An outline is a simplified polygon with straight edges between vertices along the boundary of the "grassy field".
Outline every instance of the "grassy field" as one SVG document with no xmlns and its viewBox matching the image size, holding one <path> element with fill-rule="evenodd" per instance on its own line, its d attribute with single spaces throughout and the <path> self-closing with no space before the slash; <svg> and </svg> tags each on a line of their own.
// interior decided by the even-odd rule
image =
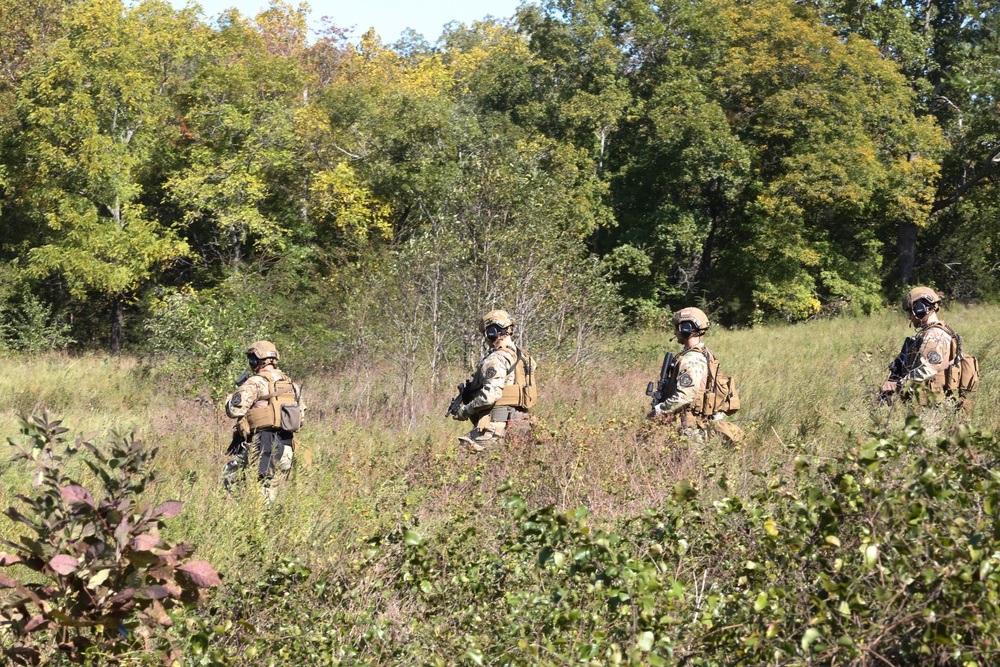
<svg viewBox="0 0 1000 667">
<path fill-rule="evenodd" d="M 169 538 L 196 543 L 199 556 L 215 564 L 226 581 L 219 600 L 238 598 L 241 584 L 263 577 L 268 565 L 291 557 L 314 571 L 350 576 L 371 537 L 414 526 L 429 531 L 444 529 L 460 514 L 493 535 L 499 486 L 507 483 L 532 507 L 552 506 L 558 512 L 586 505 L 596 526 L 609 525 L 666 503 L 679 479 L 690 479 L 712 498 L 710 479 L 723 475 L 730 481 L 728 493 L 746 499 L 762 485 L 760 471 L 791 466 L 794 455 L 804 452 L 821 458 L 842 447 L 847 432 L 857 437 L 901 427 L 906 409 L 879 407 L 873 397 L 904 337 L 912 333 L 901 314 L 886 313 L 866 318 L 844 318 L 745 330 L 713 330 L 706 339 L 740 387 L 743 408 L 735 418 L 749 436 L 739 448 L 716 439 L 700 445 L 688 445 L 672 426 L 654 425 L 643 418 L 649 404 L 643 389 L 656 375 L 664 351 L 678 349 L 662 331 L 636 334 L 608 343 L 600 364 L 575 372 L 554 373 L 539 359 L 540 399 L 531 436 L 475 458 L 458 451 L 456 437 L 467 427 L 442 417 L 450 396 L 425 394 L 411 423 L 400 418 L 391 389 L 397 383 L 390 369 L 376 379 L 352 377 L 350 373 L 305 378 L 309 410 L 302 440 L 313 452 L 313 465 L 282 485 L 278 503 L 267 507 L 253 484 L 241 493 L 227 494 L 218 484 L 231 424 L 209 401 L 179 391 L 175 382 L 137 361 L 85 355 L 6 359 L 0 382 L 0 431 L 15 435 L 19 416 L 48 408 L 75 431 L 104 433 L 129 429 L 160 448 L 158 468 L 164 480 L 150 492 L 150 503 L 175 498 L 185 501 L 183 514 L 169 522 Z M 971 423 L 994 431 L 999 423 L 995 323 L 1000 321 L 1000 308 L 980 306 L 954 309 L 943 316 L 963 337 L 966 350 L 979 357 L 983 377 Z M 16 504 L 15 495 L 29 488 L 29 475 L 23 464 L 12 464 L 0 462 L 0 508 Z M 14 523 L 2 520 L 0 537 L 13 538 Z M 465 370 L 453 369 L 456 382 Z"/>
<path fill-rule="evenodd" d="M 599 366 L 552 378 L 541 359 L 541 398 L 535 416 L 537 441 L 529 450 L 471 459 L 458 451 L 456 438 L 467 426 L 442 417 L 450 396 L 425 396 L 413 424 L 395 418 L 391 370 L 373 383 L 345 375 L 306 377 L 308 415 L 302 441 L 313 450 L 314 465 L 284 490 L 281 504 L 264 516 L 253 495 L 241 499 L 227 495 L 217 483 L 232 423 L 206 400 L 180 394 L 169 379 L 157 378 L 135 360 L 89 356 L 7 360 L 0 382 L 0 431 L 14 435 L 19 416 L 48 408 L 75 431 L 106 433 L 113 429 L 132 431 L 161 448 L 159 467 L 166 480 L 156 491 L 157 498 L 178 497 L 188 506 L 173 528 L 223 569 L 250 534 L 259 548 L 331 554 L 331 545 L 351 542 L 398 511 L 429 519 L 508 478 L 522 481 L 532 500 L 570 509 L 583 501 L 599 516 L 618 516 L 648 507 L 677 476 L 698 477 L 701 464 L 713 460 L 741 478 L 747 469 L 761 469 L 789 454 L 783 445 L 793 443 L 819 455 L 846 430 L 858 435 L 903 423 L 905 408 L 879 408 L 873 397 L 904 337 L 912 332 L 901 315 L 887 313 L 867 318 L 846 318 L 734 331 L 712 330 L 706 340 L 723 362 L 723 370 L 737 377 L 743 408 L 734 418 L 749 435 L 738 450 L 714 441 L 698 449 L 697 461 L 676 452 L 687 449 L 670 427 L 656 429 L 645 423 L 645 384 L 656 377 L 663 352 L 679 348 L 665 333 L 648 332 L 612 342 Z M 1000 321 L 1000 309 L 986 306 L 949 311 L 945 317 L 962 336 L 967 350 L 979 356 L 983 378 L 971 423 L 994 431 L 1000 422 L 998 400 L 995 322 Z M 18 467 L 2 466 L 0 504 L 7 506 L 27 482 Z M 0 523 L 0 535 L 6 535 L 11 524 Z M 276 518 L 284 528 L 272 530 Z M 455 381 L 465 372 L 454 369 Z"/>
</svg>

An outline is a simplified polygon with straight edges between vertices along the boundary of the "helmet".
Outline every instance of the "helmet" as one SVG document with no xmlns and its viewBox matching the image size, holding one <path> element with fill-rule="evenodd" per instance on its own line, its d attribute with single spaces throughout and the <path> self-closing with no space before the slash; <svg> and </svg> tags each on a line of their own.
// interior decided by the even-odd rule
<svg viewBox="0 0 1000 667">
<path fill-rule="evenodd" d="M 905 295 L 902 303 L 903 309 L 922 319 L 928 313 L 927 305 L 931 306 L 930 310 L 937 310 L 941 299 L 937 292 L 929 287 L 919 286 L 912 289 Z M 925 301 L 926 305 L 920 303 Z"/>
<path fill-rule="evenodd" d="M 687 335 L 695 334 L 700 335 L 707 331 L 710 325 L 707 315 L 700 309 L 691 307 L 682 309 L 675 312 L 672 319 L 675 328 L 680 330 Z"/>
<path fill-rule="evenodd" d="M 503 310 L 492 310 L 482 316 L 480 330 L 483 334 L 490 325 L 495 325 L 502 329 L 508 329 L 512 327 L 513 322 L 508 313 Z"/>
<path fill-rule="evenodd" d="M 491 343 L 495 341 L 502 335 L 510 335 L 512 331 L 513 322 L 508 313 L 503 310 L 492 310 L 482 316 L 480 330 Z"/>
<path fill-rule="evenodd" d="M 245 352 L 252 365 L 254 361 L 262 361 L 270 359 L 277 363 L 280 356 L 274 344 L 269 341 L 263 340 L 253 343 Z"/>
</svg>

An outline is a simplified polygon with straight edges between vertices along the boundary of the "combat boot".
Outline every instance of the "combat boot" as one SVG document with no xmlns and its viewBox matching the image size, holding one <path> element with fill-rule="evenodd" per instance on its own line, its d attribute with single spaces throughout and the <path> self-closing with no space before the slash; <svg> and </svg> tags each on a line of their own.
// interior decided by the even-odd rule
<svg viewBox="0 0 1000 667">
<path fill-rule="evenodd" d="M 458 438 L 460 443 L 466 445 L 471 451 L 478 452 L 484 451 L 487 446 L 503 440 L 490 430 L 482 431 L 477 428 L 472 430 L 467 434 Z"/>
</svg>

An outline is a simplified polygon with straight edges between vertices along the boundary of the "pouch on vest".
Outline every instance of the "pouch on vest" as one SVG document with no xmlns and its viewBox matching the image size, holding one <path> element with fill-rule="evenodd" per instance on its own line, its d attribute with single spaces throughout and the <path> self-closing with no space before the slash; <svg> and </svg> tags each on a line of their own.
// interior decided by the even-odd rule
<svg viewBox="0 0 1000 667">
<path fill-rule="evenodd" d="M 980 378 L 978 359 L 971 355 L 963 355 L 958 364 L 960 371 L 960 383 L 958 388 L 962 394 L 977 391 Z"/>
<path fill-rule="evenodd" d="M 935 323 L 935 326 L 944 330 L 951 336 L 951 348 L 952 362 L 950 366 L 943 371 L 943 388 L 946 392 L 953 393 L 957 392 L 962 395 L 976 391 L 978 387 L 980 377 L 978 359 L 971 355 L 966 355 L 962 349 L 961 337 L 948 326 L 943 323 Z"/>
<path fill-rule="evenodd" d="M 531 356 L 517 349 L 517 359 L 513 367 L 514 373 L 514 383 L 504 387 L 501 397 L 494 405 L 498 406 L 512 406 L 528 410 L 534 407 L 537 401 L 537 390 L 534 375 L 534 361 Z"/>
<path fill-rule="evenodd" d="M 246 417 L 251 429 L 272 428 L 295 432 L 301 428 L 302 418 L 302 412 L 300 404 L 300 393 L 298 387 L 292 383 L 288 376 L 282 373 L 280 378 L 276 380 L 268 376 L 268 389 L 266 394 L 258 397 L 258 401 L 267 399 L 267 405 L 252 409 L 247 412 Z"/>
<path fill-rule="evenodd" d="M 721 412 L 728 415 L 735 414 L 740 408 L 740 399 L 736 387 L 735 378 L 721 374 L 719 360 L 706 348 L 704 352 L 708 364 L 709 374 L 706 380 L 706 386 L 701 403 L 701 414 L 711 416 Z"/>
</svg>

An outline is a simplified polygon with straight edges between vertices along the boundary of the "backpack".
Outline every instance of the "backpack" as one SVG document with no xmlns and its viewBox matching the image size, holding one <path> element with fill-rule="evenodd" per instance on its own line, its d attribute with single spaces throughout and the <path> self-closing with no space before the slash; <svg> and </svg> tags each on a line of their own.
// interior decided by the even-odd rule
<svg viewBox="0 0 1000 667">
<path fill-rule="evenodd" d="M 252 431 L 262 428 L 273 428 L 295 433 L 301 429 L 302 421 L 301 390 L 299 386 L 293 383 L 287 375 L 280 371 L 275 372 L 281 375 L 277 380 L 271 375 L 267 376 L 268 384 L 267 393 L 259 396 L 258 401 L 267 400 L 267 405 L 247 411 L 246 419 Z"/>
<path fill-rule="evenodd" d="M 700 414 L 709 417 L 721 412 L 727 415 L 732 415 L 740 409 L 740 401 L 734 377 L 726 376 L 720 372 L 720 363 L 718 359 L 707 347 L 702 350 L 707 360 L 709 373 L 706 382 L 705 390 L 701 402 Z"/>
<path fill-rule="evenodd" d="M 506 385 L 500 398 L 494 405 L 498 406 L 511 406 L 529 410 L 534 407 L 537 401 L 537 390 L 535 382 L 535 362 L 532 357 L 518 348 L 517 353 L 517 358 L 512 368 L 514 372 L 515 380 L 513 384 Z"/>
<path fill-rule="evenodd" d="M 972 355 L 968 355 L 963 352 L 961 338 L 952 328 L 941 321 L 930 326 L 944 329 L 951 337 L 951 353 L 952 363 L 944 371 L 944 391 L 951 393 L 957 393 L 962 396 L 977 390 L 980 378 L 978 359 Z"/>
</svg>

